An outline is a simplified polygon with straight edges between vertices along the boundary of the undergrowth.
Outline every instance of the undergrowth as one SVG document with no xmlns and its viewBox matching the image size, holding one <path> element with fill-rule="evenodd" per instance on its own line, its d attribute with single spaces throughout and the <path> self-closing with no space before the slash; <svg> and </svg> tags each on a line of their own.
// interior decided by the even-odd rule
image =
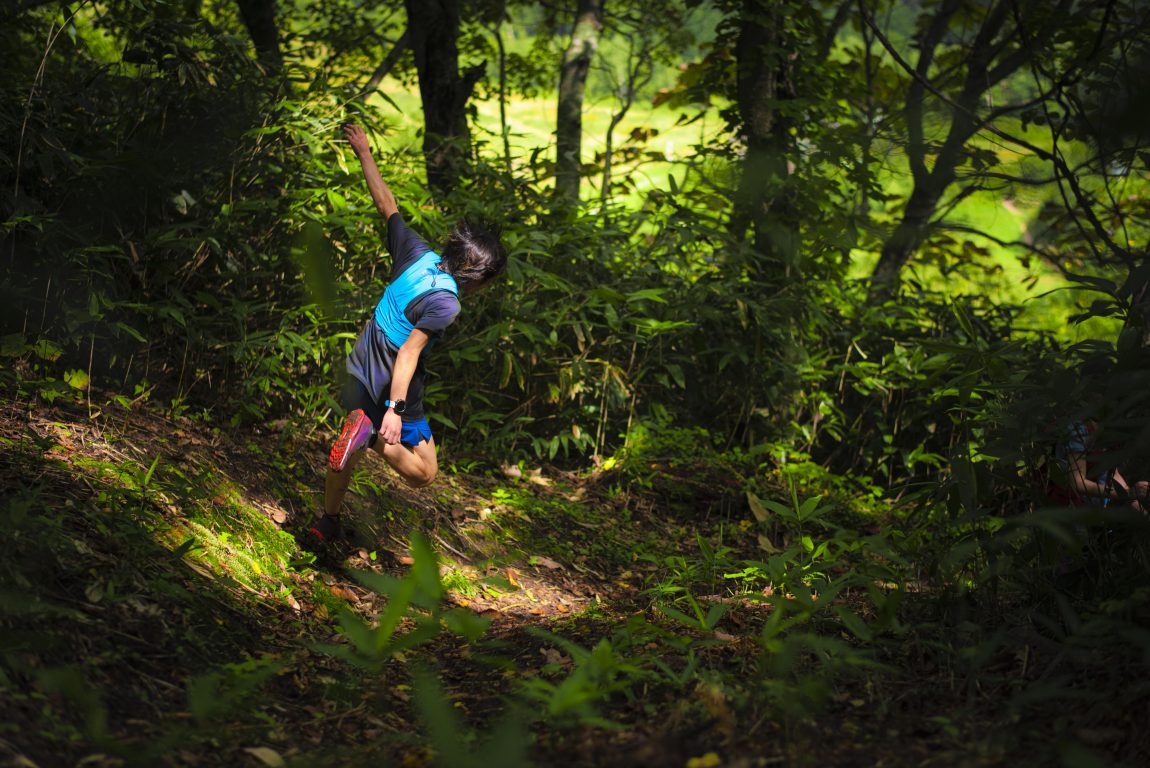
<svg viewBox="0 0 1150 768">
<path fill-rule="evenodd" d="M 857 734 L 837 749 L 875 756 L 906 739 L 933 754 L 978 754 L 989 763 L 1028 752 L 1055 761 L 1142 754 L 1145 745 L 1123 727 L 1147 691 L 1137 680 L 1149 592 L 1132 573 L 1146 554 L 1135 538 L 1108 535 L 1067 576 L 1020 565 L 1043 527 L 1021 519 L 994 527 L 883 511 L 870 503 L 840 504 L 841 486 L 813 496 L 785 472 L 744 479 L 740 497 L 711 488 L 694 508 L 675 475 L 676 466 L 707 466 L 701 477 L 740 477 L 761 472 L 738 453 L 702 452 L 676 435 L 664 443 L 634 442 L 629 456 L 582 476 L 547 473 L 451 474 L 450 485 L 404 500 L 388 486 L 361 486 L 356 516 L 380 536 L 331 563 L 300 550 L 289 529 L 308 518 L 285 520 L 286 508 L 309 509 L 295 468 L 263 451 L 230 466 L 219 460 L 249 440 L 190 421 L 110 404 L 92 421 L 80 399 L 45 416 L 17 399 L 5 404 L 2 586 L 4 637 L 0 666 L 9 752 L 42 760 L 106 754 L 142 766 L 182 749 L 229 764 L 245 753 L 305 765 L 435 754 L 447 765 L 468 765 L 501 753 L 522 764 L 565 753 L 581 764 L 620 764 L 639 755 L 638 729 L 655 718 L 679 756 L 738 755 L 769 748 L 788 761 L 822 738 L 832 718 Z M 351 720 L 374 735 L 363 746 L 322 749 Z M 1072 722 L 1054 703 L 1091 701 L 1092 713 Z M 862 738 L 879 723 L 899 736 Z M 165 439 L 174 428 L 186 438 L 178 447 Z M 936 546 L 940 534 L 954 542 L 945 554 Z"/>
</svg>

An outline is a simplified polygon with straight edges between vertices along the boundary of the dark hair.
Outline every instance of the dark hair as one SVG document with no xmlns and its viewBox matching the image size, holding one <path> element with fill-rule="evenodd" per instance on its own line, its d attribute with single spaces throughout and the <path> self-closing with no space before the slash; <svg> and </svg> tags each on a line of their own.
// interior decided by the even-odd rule
<svg viewBox="0 0 1150 768">
<path fill-rule="evenodd" d="M 498 276 L 506 267 L 507 253 L 500 241 L 498 229 L 466 221 L 457 222 L 442 249 L 442 260 L 445 270 L 458 280 L 464 282 L 485 282 Z"/>
</svg>

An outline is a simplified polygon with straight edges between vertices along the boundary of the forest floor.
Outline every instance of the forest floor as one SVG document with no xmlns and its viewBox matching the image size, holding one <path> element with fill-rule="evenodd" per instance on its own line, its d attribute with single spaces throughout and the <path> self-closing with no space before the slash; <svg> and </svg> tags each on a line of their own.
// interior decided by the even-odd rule
<svg viewBox="0 0 1150 768">
<path fill-rule="evenodd" d="M 41 401 L 0 398 L 0 603 L 6 628 L 0 650 L 0 758 L 10 766 L 225 765 L 312 765 L 861 766 L 1025 764 L 1026 745 L 1056 737 L 1056 724 L 1001 714 L 1002 684 L 969 687 L 914 642 L 894 644 L 885 658 L 859 662 L 857 674 L 829 676 L 815 668 L 772 666 L 759 632 L 771 609 L 758 592 L 732 590 L 726 563 L 757 556 L 741 485 L 717 467 L 652 463 L 642 482 L 621 482 L 607 471 L 573 472 L 447 463 L 430 489 L 406 490 L 373 454 L 362 463 L 349 496 L 350 544 L 314 558 L 295 539 L 318 508 L 328 434 L 302 434 L 283 422 L 253 433 L 163 411 L 144 402 Z M 1084 722 L 1091 745 L 1129 752 L 1138 717 L 1128 722 Z M 1000 680 L 1024 679 L 1044 652 L 1030 644 L 999 654 Z M 436 552 L 442 593 L 422 582 L 413 529 L 421 530 Z M 419 589 L 430 590 L 438 604 L 419 603 Z"/>
</svg>

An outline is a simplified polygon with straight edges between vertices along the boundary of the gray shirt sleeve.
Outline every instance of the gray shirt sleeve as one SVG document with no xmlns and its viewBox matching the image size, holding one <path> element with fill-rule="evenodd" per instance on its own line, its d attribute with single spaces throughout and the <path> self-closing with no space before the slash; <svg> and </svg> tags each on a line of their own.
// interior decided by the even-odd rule
<svg viewBox="0 0 1150 768">
<path fill-rule="evenodd" d="M 447 291 L 437 290 L 425 294 L 413 300 L 405 310 L 405 314 L 414 327 L 427 332 L 430 336 L 438 338 L 454 320 L 460 312 L 460 305 L 458 299 L 451 293 Z"/>
</svg>

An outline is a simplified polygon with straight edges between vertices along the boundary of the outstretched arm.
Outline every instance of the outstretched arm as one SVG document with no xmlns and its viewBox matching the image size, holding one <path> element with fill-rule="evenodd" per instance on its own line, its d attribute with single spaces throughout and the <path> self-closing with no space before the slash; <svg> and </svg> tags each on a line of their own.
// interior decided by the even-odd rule
<svg viewBox="0 0 1150 768">
<path fill-rule="evenodd" d="M 371 196 L 378 211 L 386 220 L 399 210 L 394 195 L 382 178 L 371 152 L 368 140 L 362 128 L 354 124 L 345 124 L 344 132 L 352 148 L 360 162 Z"/>
</svg>

